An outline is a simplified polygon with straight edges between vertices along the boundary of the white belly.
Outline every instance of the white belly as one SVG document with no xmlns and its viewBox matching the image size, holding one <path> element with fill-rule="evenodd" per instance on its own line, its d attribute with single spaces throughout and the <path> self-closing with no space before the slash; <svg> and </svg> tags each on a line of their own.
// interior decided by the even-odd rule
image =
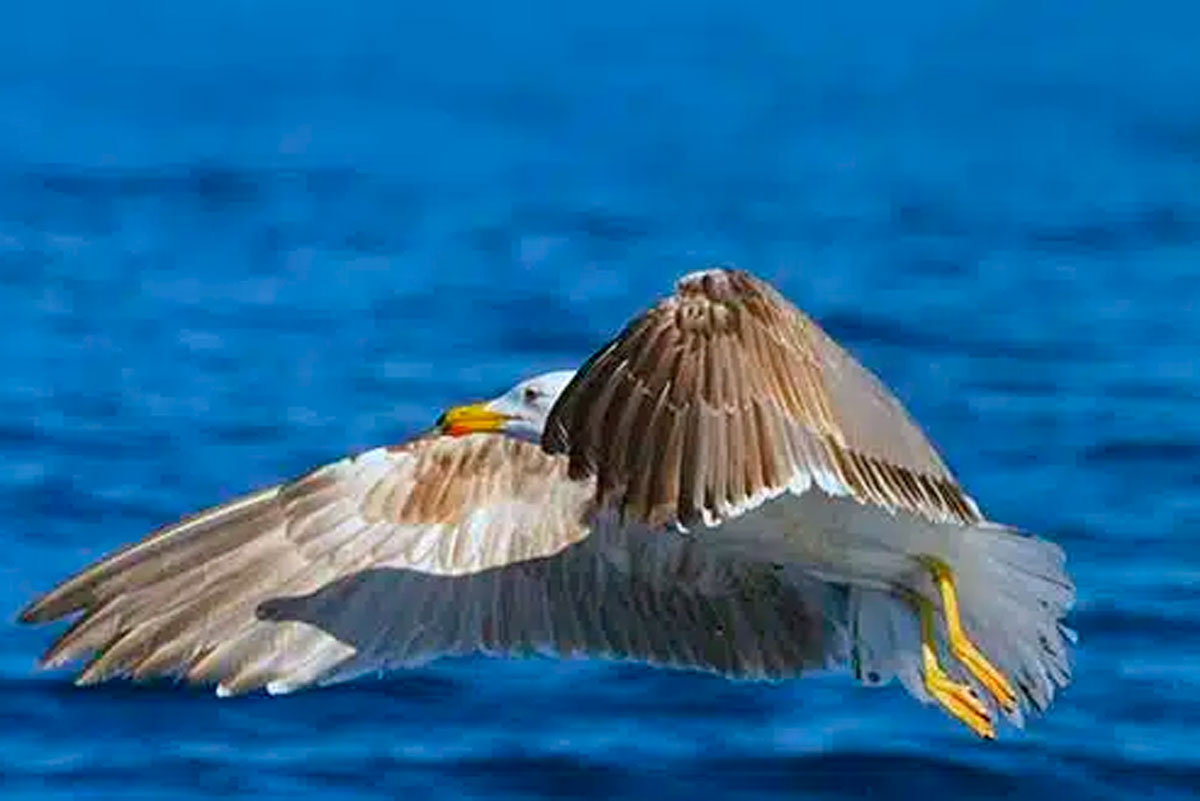
<svg viewBox="0 0 1200 801">
<path fill-rule="evenodd" d="M 906 513 L 893 513 L 843 497 L 830 496 L 815 488 L 798 496 L 787 493 L 739 517 L 710 529 L 696 528 L 691 534 L 720 548 L 731 548 L 748 558 L 773 562 L 802 570 L 824 580 L 850 583 L 862 586 L 924 588 L 926 572 L 915 557 L 933 554 L 953 563 L 959 541 L 967 532 L 966 528 L 928 523 Z"/>
</svg>

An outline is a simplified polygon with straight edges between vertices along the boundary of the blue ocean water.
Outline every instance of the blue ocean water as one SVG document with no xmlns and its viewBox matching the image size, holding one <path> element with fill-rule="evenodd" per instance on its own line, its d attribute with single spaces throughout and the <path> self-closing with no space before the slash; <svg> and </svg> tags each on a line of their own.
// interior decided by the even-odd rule
<svg viewBox="0 0 1200 801">
<path fill-rule="evenodd" d="M 1200 150 L 1200 6 L 1185 2 L 950 2 L 803 4 L 465 2 L 448 5 L 210 0 L 184 4 L 50 2 L 8 8 L 0 32 L 0 767 L 3 798 L 435 798 L 960 797 L 1194 798 L 1200 785 Z M 895 388 L 990 515 L 1061 541 L 1078 584 L 1076 680 L 1044 718 L 983 744 L 936 710 L 915 705 L 898 687 L 869 691 L 835 676 L 765 686 L 600 662 L 452 660 L 406 674 L 288 697 L 219 701 L 206 691 L 118 684 L 85 690 L 33 666 L 55 631 L 18 627 L 12 618 L 35 595 L 91 559 L 165 521 L 358 449 L 402 439 L 428 425 L 444 405 L 493 394 L 526 374 L 574 365 L 685 270 L 730 261 L 771 279 Z"/>
</svg>

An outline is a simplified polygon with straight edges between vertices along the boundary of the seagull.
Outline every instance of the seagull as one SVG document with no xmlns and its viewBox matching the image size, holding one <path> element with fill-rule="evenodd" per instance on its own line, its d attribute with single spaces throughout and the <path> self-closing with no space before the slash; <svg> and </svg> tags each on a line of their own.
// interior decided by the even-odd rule
<svg viewBox="0 0 1200 801">
<path fill-rule="evenodd" d="M 221 697 L 262 689 L 275 695 L 467 652 L 603 657 L 711 672 L 734 678 L 780 680 L 817 670 L 846 669 L 860 684 L 879 685 L 896 678 L 918 701 L 936 704 L 982 738 L 994 738 L 997 712 L 1019 727 L 1028 711 L 1043 711 L 1070 679 L 1068 615 L 1075 593 L 1059 546 L 987 519 L 892 392 L 770 284 L 744 271 L 716 267 L 682 276 L 673 292 L 637 316 L 578 369 L 527 378 L 496 399 L 449 408 L 432 429 L 404 443 L 370 450 L 185 518 L 91 565 L 26 607 L 20 619 L 30 624 L 75 617 L 40 660 L 48 668 L 87 660 L 76 683 L 166 676 L 215 685 Z"/>
</svg>

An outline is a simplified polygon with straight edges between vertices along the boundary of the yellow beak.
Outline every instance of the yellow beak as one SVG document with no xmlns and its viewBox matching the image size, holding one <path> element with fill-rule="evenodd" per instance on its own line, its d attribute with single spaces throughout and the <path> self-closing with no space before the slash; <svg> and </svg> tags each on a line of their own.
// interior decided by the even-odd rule
<svg viewBox="0 0 1200 801">
<path fill-rule="evenodd" d="M 508 416 L 488 409 L 485 404 L 479 403 L 454 407 L 443 413 L 437 422 L 437 426 L 444 435 L 461 436 L 472 433 L 501 431 L 508 420 Z"/>
</svg>

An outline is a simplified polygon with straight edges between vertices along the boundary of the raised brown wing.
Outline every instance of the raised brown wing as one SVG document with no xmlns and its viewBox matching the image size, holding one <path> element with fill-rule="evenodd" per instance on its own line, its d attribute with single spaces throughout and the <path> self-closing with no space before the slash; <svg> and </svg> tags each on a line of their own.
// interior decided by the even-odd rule
<svg viewBox="0 0 1200 801">
<path fill-rule="evenodd" d="M 786 491 L 803 492 L 812 486 L 894 510 L 905 510 L 935 521 L 977 522 L 982 518 L 973 501 L 963 492 L 928 440 L 882 383 L 832 340 L 814 322 L 767 284 L 739 270 L 717 269 L 685 275 L 674 293 L 631 322 L 618 336 L 590 358 L 555 403 L 542 438 L 548 452 L 569 454 L 571 477 L 597 477 L 599 502 L 615 505 L 626 519 L 689 527 L 701 522 L 712 526 Z"/>
<path fill-rule="evenodd" d="M 48 651 L 42 661 L 51 667 L 95 655 L 78 680 L 84 684 L 115 676 L 181 675 L 192 681 L 216 680 L 230 692 L 261 686 L 282 677 L 321 671 L 348 658 L 354 650 L 312 627 L 259 620 L 259 606 L 267 600 L 313 593 L 342 578 L 367 569 L 400 569 L 430 576 L 454 578 L 550 556 L 589 536 L 594 483 L 567 479 L 565 458 L 546 455 L 538 446 L 499 436 L 480 435 L 462 438 L 422 438 L 399 447 L 378 449 L 322 467 L 292 482 L 251 494 L 169 526 L 81 572 L 31 605 L 21 614 L 24 622 L 41 622 L 81 612 L 79 619 Z"/>
</svg>

